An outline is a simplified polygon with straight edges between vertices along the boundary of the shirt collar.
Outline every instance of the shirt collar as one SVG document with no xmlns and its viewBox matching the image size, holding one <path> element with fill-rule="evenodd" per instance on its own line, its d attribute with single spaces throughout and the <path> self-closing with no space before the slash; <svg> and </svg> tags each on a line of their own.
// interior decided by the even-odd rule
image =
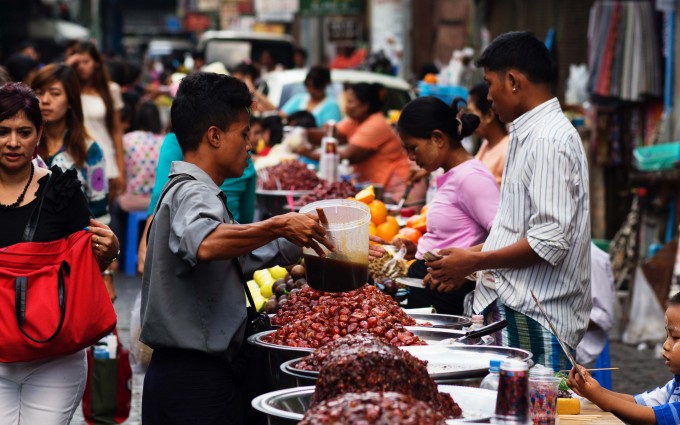
<svg viewBox="0 0 680 425">
<path fill-rule="evenodd" d="M 222 193 L 221 189 L 217 186 L 207 173 L 194 164 L 183 161 L 172 161 L 169 176 L 171 178 L 179 174 L 187 174 L 199 181 L 205 184 L 218 196 Z"/>
<path fill-rule="evenodd" d="M 535 107 L 514 120 L 511 125 L 511 131 L 515 133 L 517 138 L 521 143 L 536 125 L 552 114 L 557 112 L 561 112 L 561 107 L 557 98 L 555 97 Z"/>
</svg>

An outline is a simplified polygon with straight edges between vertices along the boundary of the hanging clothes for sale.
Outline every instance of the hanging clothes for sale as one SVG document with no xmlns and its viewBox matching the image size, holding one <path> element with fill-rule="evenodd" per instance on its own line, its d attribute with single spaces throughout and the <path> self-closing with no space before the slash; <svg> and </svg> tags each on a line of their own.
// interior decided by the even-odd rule
<svg viewBox="0 0 680 425">
<path fill-rule="evenodd" d="M 654 9 L 654 1 L 634 1 L 600 0 L 593 4 L 590 13 L 588 32 L 589 48 L 589 67 L 591 71 L 588 88 L 593 95 L 608 97 L 615 97 L 631 101 L 640 101 L 644 95 L 661 96 L 663 87 L 661 48 L 657 20 L 657 13 Z"/>
</svg>

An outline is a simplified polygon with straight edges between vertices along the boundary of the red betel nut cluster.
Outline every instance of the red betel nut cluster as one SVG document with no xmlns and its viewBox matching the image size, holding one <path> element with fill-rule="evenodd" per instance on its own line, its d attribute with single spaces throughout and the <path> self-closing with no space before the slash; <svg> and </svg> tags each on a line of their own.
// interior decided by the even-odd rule
<svg viewBox="0 0 680 425">
<path fill-rule="evenodd" d="M 426 363 L 407 352 L 391 345 L 376 340 L 372 346 L 364 345 L 348 346 L 329 353 L 322 365 L 311 402 L 310 407 L 345 393 L 358 393 L 370 391 L 387 392 L 397 392 L 427 403 L 431 408 L 447 417 L 459 417 L 462 411 L 449 394 L 439 392 L 436 384 L 428 373 Z"/>
<path fill-rule="evenodd" d="M 444 425 L 445 421 L 443 416 L 425 403 L 414 399 L 403 394 L 392 392 L 366 392 L 364 393 L 346 393 L 318 404 L 307 412 L 299 425 L 363 425 L 386 424 L 419 425 Z"/>
<path fill-rule="evenodd" d="M 306 287 L 290 297 L 277 313 L 271 322 L 275 325 L 284 325 L 275 332 L 267 336 L 262 340 L 274 344 L 307 348 L 317 348 L 343 336 L 364 330 L 382 337 L 395 346 L 426 345 L 426 343 L 404 327 L 416 324 L 414 319 L 407 315 L 394 300 L 373 286 L 366 285 L 356 290 L 342 293 L 325 293 Z"/>
</svg>

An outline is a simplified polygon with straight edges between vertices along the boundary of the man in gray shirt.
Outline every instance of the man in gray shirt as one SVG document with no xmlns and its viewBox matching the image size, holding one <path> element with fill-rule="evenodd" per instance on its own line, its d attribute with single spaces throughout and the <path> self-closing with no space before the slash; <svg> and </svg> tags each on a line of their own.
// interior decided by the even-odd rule
<svg viewBox="0 0 680 425">
<path fill-rule="evenodd" d="M 225 178 L 241 176 L 252 147 L 248 145 L 249 117 L 253 99 L 245 84 L 232 77 L 208 73 L 197 73 L 182 80 L 171 110 L 172 124 L 186 161 L 172 162 L 170 177 L 156 211 L 151 227 L 143 277 L 140 340 L 155 350 L 145 377 L 142 405 L 143 424 L 238 424 L 253 423 L 245 417 L 251 400 L 241 391 L 247 380 L 235 366 L 243 357 L 243 340 L 247 314 L 243 278 L 259 268 L 294 263 L 301 257 L 301 246 L 312 247 L 322 256 L 321 244 L 333 250 L 316 216 L 291 213 L 253 224 L 236 224 L 226 206 L 226 199 L 219 186 Z M 178 175 L 190 177 L 171 186 Z"/>
</svg>

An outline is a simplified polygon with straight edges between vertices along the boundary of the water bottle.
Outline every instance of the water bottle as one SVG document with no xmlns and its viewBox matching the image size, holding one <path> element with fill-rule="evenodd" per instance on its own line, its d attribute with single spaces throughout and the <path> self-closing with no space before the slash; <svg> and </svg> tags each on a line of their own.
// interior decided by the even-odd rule
<svg viewBox="0 0 680 425">
<path fill-rule="evenodd" d="M 342 159 L 339 166 L 338 170 L 339 178 L 341 182 L 351 182 L 353 172 L 353 168 L 350 164 L 349 159 Z"/>
<path fill-rule="evenodd" d="M 501 360 L 491 360 L 490 363 L 489 373 L 482 381 L 479 388 L 497 391 L 498 389 L 500 375 Z"/>
<path fill-rule="evenodd" d="M 333 136 L 334 132 L 334 125 L 330 125 L 328 129 L 327 135 L 322 139 L 321 150 L 319 161 L 319 178 L 331 183 L 338 181 L 338 167 L 339 163 L 338 144 L 338 140 Z"/>
<path fill-rule="evenodd" d="M 532 420 L 529 409 L 529 394 L 528 365 L 523 362 L 515 360 L 506 360 L 501 365 L 499 374 L 498 389 L 495 413 L 491 421 L 492 424 L 512 425 L 532 425 Z"/>
</svg>

